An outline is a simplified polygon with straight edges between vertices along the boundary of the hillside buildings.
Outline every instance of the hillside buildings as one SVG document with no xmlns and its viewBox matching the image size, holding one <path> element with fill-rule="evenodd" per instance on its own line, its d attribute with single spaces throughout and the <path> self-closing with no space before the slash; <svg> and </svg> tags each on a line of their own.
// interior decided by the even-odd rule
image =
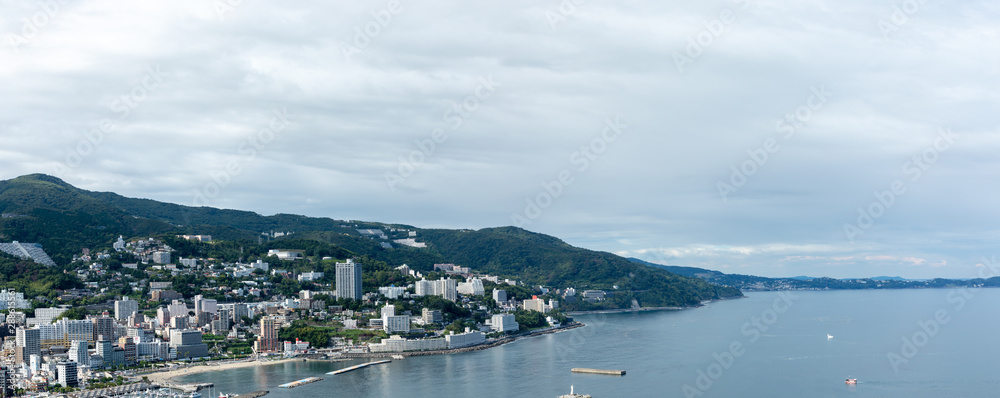
<svg viewBox="0 0 1000 398">
<path fill-rule="evenodd" d="M 449 278 L 443 278 L 436 281 L 419 280 L 415 284 L 415 295 L 420 296 L 439 296 L 452 301 L 457 301 L 457 281 Z"/>
<path fill-rule="evenodd" d="M 409 333 L 410 329 L 410 316 L 406 315 L 396 315 L 394 305 L 385 305 L 382 310 L 382 317 L 383 330 L 387 333 Z"/>
</svg>

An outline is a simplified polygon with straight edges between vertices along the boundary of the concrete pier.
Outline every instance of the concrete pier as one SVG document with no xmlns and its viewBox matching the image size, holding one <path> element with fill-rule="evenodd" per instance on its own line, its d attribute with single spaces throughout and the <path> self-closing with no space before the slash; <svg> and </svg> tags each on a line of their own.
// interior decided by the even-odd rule
<svg viewBox="0 0 1000 398">
<path fill-rule="evenodd" d="M 627 372 L 624 370 L 604 370 L 600 369 L 578 368 L 574 368 L 570 371 L 576 373 L 598 374 L 603 375 L 624 376 Z"/>
</svg>

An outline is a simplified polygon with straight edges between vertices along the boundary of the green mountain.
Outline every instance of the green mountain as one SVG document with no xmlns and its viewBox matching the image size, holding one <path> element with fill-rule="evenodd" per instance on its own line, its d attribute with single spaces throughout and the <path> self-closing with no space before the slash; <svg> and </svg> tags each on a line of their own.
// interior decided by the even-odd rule
<svg viewBox="0 0 1000 398">
<path fill-rule="evenodd" d="M 601 289 L 609 292 L 609 299 L 596 307 L 628 307 L 636 304 L 645 307 L 695 305 L 708 300 L 743 296 L 737 289 L 714 285 L 697 278 L 680 276 L 662 269 L 632 262 L 617 255 L 574 247 L 556 238 L 513 227 L 490 228 L 478 230 L 421 229 L 406 225 L 348 221 L 283 214 L 264 216 L 252 212 L 180 205 L 125 197 L 114 193 L 80 190 L 52 176 L 34 174 L 0 182 L 0 241 L 39 242 L 58 264 L 67 264 L 82 248 L 107 249 L 120 234 L 126 237 L 165 236 L 179 234 L 208 234 L 219 240 L 232 241 L 240 254 L 261 255 L 270 247 L 307 250 L 311 253 L 339 256 L 346 255 L 362 256 L 392 265 L 407 264 L 420 271 L 429 272 L 435 263 L 453 263 L 469 267 L 478 272 L 493 274 L 553 288 Z M 414 231 L 419 241 L 427 244 L 427 248 L 417 248 L 391 243 L 391 239 L 405 238 Z M 191 245 L 177 248 L 187 255 L 222 249 L 218 247 Z M 261 232 L 290 231 L 294 234 L 263 244 Z M 387 235 L 387 240 L 361 234 L 358 229 L 382 229 Z M 594 307 L 585 302 L 582 307 Z"/>
</svg>

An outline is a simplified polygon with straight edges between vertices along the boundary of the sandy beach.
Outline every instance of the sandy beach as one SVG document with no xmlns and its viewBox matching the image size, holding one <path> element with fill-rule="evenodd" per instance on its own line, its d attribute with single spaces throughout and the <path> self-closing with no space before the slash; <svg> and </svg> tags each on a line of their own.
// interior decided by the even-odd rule
<svg viewBox="0 0 1000 398">
<path fill-rule="evenodd" d="M 169 371 L 157 372 L 144 375 L 153 383 L 162 385 L 174 383 L 173 379 L 177 377 L 200 373 L 258 366 L 278 364 L 293 361 L 301 361 L 301 359 L 283 359 L 279 360 L 267 360 L 257 361 L 251 360 L 247 361 L 231 362 L 219 364 L 202 364 Z"/>
</svg>

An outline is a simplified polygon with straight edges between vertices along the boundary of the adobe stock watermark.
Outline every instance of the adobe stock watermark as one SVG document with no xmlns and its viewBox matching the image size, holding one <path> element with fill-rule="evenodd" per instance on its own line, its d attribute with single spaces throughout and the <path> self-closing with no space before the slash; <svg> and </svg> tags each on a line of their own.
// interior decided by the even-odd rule
<svg viewBox="0 0 1000 398">
<path fill-rule="evenodd" d="M 515 226 L 524 227 L 540 217 L 545 209 L 549 208 L 563 193 L 567 187 L 575 182 L 574 172 L 572 168 L 566 168 L 558 173 L 554 179 L 541 182 L 541 190 L 532 197 L 526 197 L 523 213 L 511 213 L 511 221 Z M 607 151 L 611 144 L 618 140 L 628 127 L 621 120 L 619 116 L 613 120 L 605 118 L 605 126 L 599 134 L 577 150 L 570 154 L 569 159 L 570 164 L 574 166 L 577 173 L 581 173 L 587 170 L 594 161 Z"/>
<path fill-rule="evenodd" d="M 770 307 L 761 312 L 760 316 L 754 316 L 742 325 L 740 329 L 742 335 L 748 338 L 746 345 L 741 341 L 734 341 L 721 353 L 716 352 L 712 354 L 713 361 L 703 369 L 697 369 L 693 386 L 689 384 L 682 385 L 682 391 L 687 398 L 702 396 L 724 375 L 725 371 L 729 369 L 735 364 L 737 359 L 745 355 L 747 346 L 757 342 L 766 331 L 779 321 L 780 315 L 788 311 L 799 297 L 793 295 L 788 291 L 778 293 L 778 297 L 774 299 Z"/>
<path fill-rule="evenodd" d="M 390 0 L 384 8 L 377 9 L 371 12 L 371 19 L 361 27 L 356 27 L 351 43 L 340 43 L 341 51 L 345 58 L 348 62 L 352 61 L 352 57 L 363 52 L 372 42 L 376 38 L 392 23 L 393 17 L 403 11 L 402 3 L 398 0 Z"/>
<path fill-rule="evenodd" d="M 845 235 L 852 244 L 857 237 L 863 235 L 874 226 L 875 222 L 885 214 L 895 203 L 897 198 L 905 194 L 908 190 L 907 182 L 902 179 L 896 179 L 890 183 L 888 189 L 873 192 L 874 199 L 866 206 L 857 208 L 858 215 L 855 223 L 844 223 L 843 228 Z M 951 149 L 958 137 L 949 129 L 940 129 L 932 144 L 913 156 L 902 165 L 902 173 L 907 176 L 910 183 L 915 183 L 920 180 L 930 167 L 938 161 L 943 153 Z"/>
<path fill-rule="evenodd" d="M 946 296 L 946 302 L 951 305 L 950 311 L 946 308 L 939 309 L 927 320 L 918 320 L 916 329 L 912 334 L 902 337 L 899 352 L 894 351 L 887 353 L 887 359 L 894 372 L 898 374 L 901 366 L 907 364 L 919 354 L 920 350 L 927 346 L 933 338 L 937 336 L 943 327 L 952 321 L 952 314 L 962 311 L 970 300 L 974 299 L 980 288 L 963 287 L 950 290 Z M 986 279 L 1000 275 L 1000 265 L 994 255 L 991 260 L 982 256 L 981 263 L 977 264 L 980 279 Z"/>
<path fill-rule="evenodd" d="M 561 0 L 558 4 L 555 9 L 546 9 L 545 16 L 548 23 L 552 31 L 556 31 L 559 24 L 564 22 L 578 11 L 577 6 L 584 4 L 587 0 Z"/>
<path fill-rule="evenodd" d="M 227 15 L 235 11 L 243 2 L 243 0 L 213 0 L 213 8 L 216 14 L 220 21 L 224 21 Z"/>
<path fill-rule="evenodd" d="M 83 138 L 79 140 L 75 146 L 67 147 L 64 162 L 59 162 L 55 168 L 55 174 L 61 177 L 78 167 L 105 142 L 106 137 L 111 135 L 119 127 L 119 123 L 126 121 L 131 115 L 143 102 L 147 101 L 152 93 L 164 84 L 164 74 L 158 65 L 146 66 L 146 75 L 141 78 L 138 83 L 125 93 L 121 95 L 109 104 L 109 111 L 119 114 L 117 118 L 105 118 L 98 121 L 97 128 L 83 132 Z"/>
<path fill-rule="evenodd" d="M 568 338 L 564 340 L 560 340 L 556 343 L 555 348 L 556 355 L 559 360 L 567 360 L 581 348 L 585 346 L 587 341 L 596 334 L 597 329 L 606 324 L 607 315 L 601 312 L 592 315 L 593 320 L 588 320 L 587 324 L 583 327 L 575 328 L 568 331 Z"/>
<path fill-rule="evenodd" d="M 730 0 L 734 7 L 728 7 L 722 10 L 716 18 L 704 22 L 704 28 L 699 32 L 688 38 L 686 47 L 683 52 L 673 52 L 673 59 L 678 72 L 684 73 L 686 65 L 691 65 L 704 54 L 704 52 L 714 44 L 722 35 L 726 33 L 729 26 L 735 23 L 740 15 L 752 6 L 752 0 Z"/>
<path fill-rule="evenodd" d="M 256 160 L 259 152 L 264 150 L 266 146 L 272 143 L 278 135 L 287 129 L 292 118 L 289 114 L 285 106 L 280 109 L 276 108 L 272 109 L 272 114 L 266 127 L 261 128 L 255 133 L 250 135 L 236 146 L 236 151 L 241 157 L 230 160 L 223 169 L 209 173 L 210 181 L 201 188 L 194 191 L 192 201 L 192 205 L 196 207 L 209 206 L 212 200 L 216 198 L 232 183 L 233 179 L 242 173 L 245 165 Z"/>
<path fill-rule="evenodd" d="M 892 11 L 887 18 L 882 18 L 878 20 L 877 25 L 878 28 L 885 38 L 889 38 L 891 34 L 901 29 L 904 25 L 908 23 L 911 17 L 918 13 L 929 0 L 905 0 L 900 4 L 892 6 Z"/>
<path fill-rule="evenodd" d="M 31 43 L 45 27 L 62 12 L 63 6 L 67 4 L 67 0 L 46 0 L 37 2 L 38 10 L 29 17 L 25 17 L 21 18 L 21 29 L 19 33 L 14 32 L 10 32 L 6 34 L 8 42 L 15 54 L 19 53 L 22 45 L 26 45 Z"/>
<path fill-rule="evenodd" d="M 770 160 L 771 156 L 777 153 L 782 148 L 777 138 L 766 138 L 759 147 L 751 148 L 746 151 L 748 158 L 739 164 L 730 166 L 731 173 L 728 182 L 721 180 L 716 181 L 716 187 L 723 201 L 728 201 L 729 196 L 736 193 Z M 819 111 L 828 103 L 833 94 L 823 85 L 810 87 L 811 92 L 807 97 L 803 105 L 799 106 L 792 112 L 785 114 L 783 118 L 777 120 L 775 124 L 775 132 L 783 134 L 779 137 L 786 141 L 794 137 L 801 128 Z"/>
<path fill-rule="evenodd" d="M 434 128 L 430 133 L 428 138 L 418 139 L 414 141 L 416 148 L 405 157 L 399 156 L 396 171 L 385 171 L 383 176 L 390 191 L 395 192 L 397 185 L 402 184 L 415 173 L 417 169 L 436 153 L 438 146 L 447 142 L 450 137 L 448 131 L 455 132 L 469 118 L 480 109 L 485 101 L 491 98 L 502 84 L 494 80 L 492 76 L 480 77 L 477 85 L 472 94 L 466 97 L 459 102 L 452 102 L 452 106 L 443 112 L 442 117 L 445 126 Z"/>
</svg>

